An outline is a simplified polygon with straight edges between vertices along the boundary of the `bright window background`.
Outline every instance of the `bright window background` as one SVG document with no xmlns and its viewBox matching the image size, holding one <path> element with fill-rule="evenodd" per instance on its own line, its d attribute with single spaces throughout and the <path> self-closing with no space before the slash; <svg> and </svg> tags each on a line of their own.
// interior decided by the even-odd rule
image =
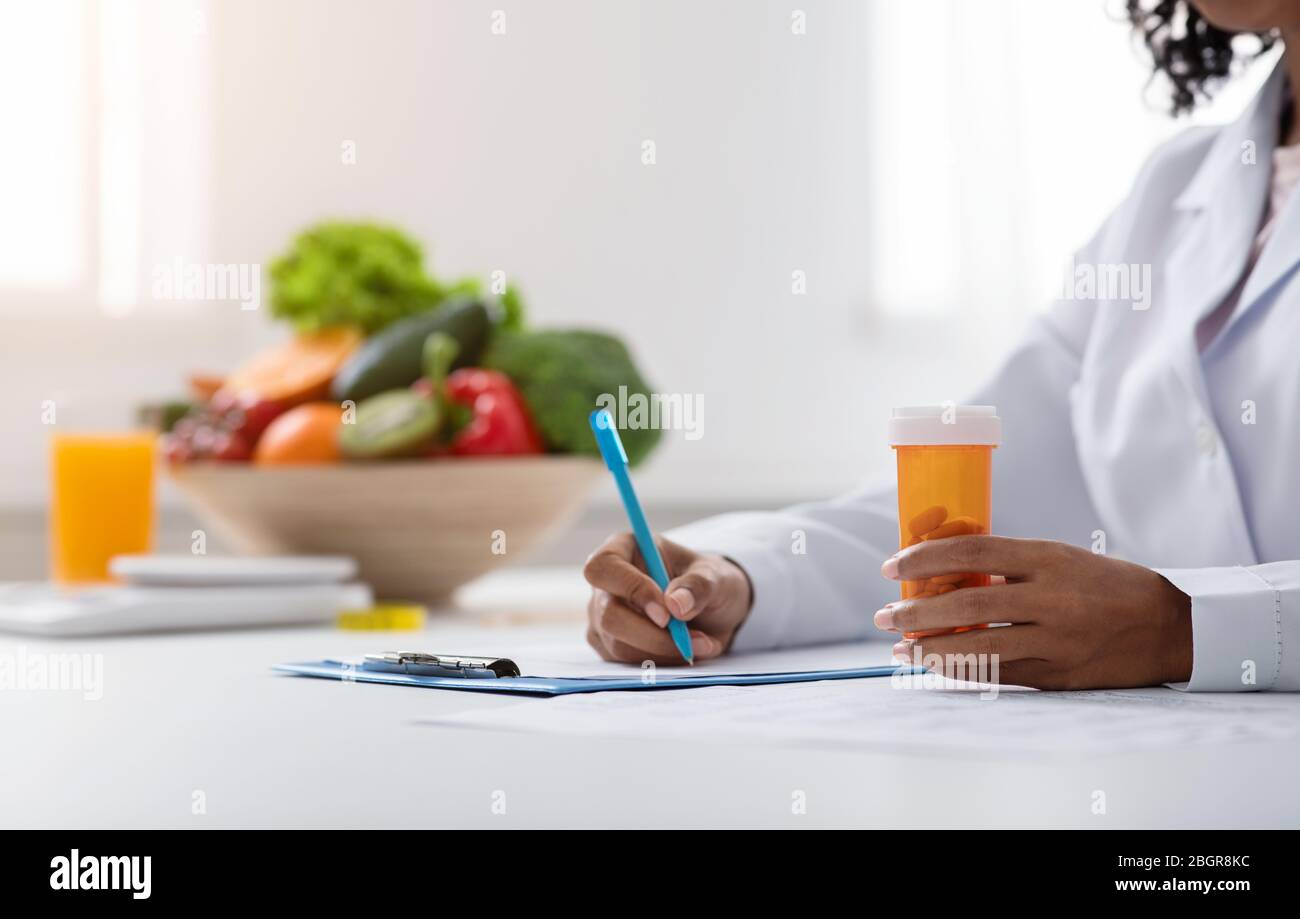
<svg viewBox="0 0 1300 919">
<path fill-rule="evenodd" d="M 1138 165 L 1156 145 L 1189 124 L 1162 117 L 1167 95 L 1159 82 L 1148 85 L 1149 65 L 1122 21 L 1124 3 L 1087 0 L 1045 3 L 1040 0 L 943 0 L 915 3 L 885 1 L 871 4 L 873 146 L 871 164 L 873 300 L 885 314 L 947 316 L 974 311 L 986 322 L 1025 316 L 1058 288 L 1067 255 L 1082 245 L 1127 192 Z M 1189 123 L 1214 123 L 1233 118 L 1267 72 L 1266 62 L 1230 87 Z"/>
<path fill-rule="evenodd" d="M 1179 128 L 1166 118 L 1115 4 L 1094 0 L 802 0 L 798 4 L 744 0 L 555 0 L 546 4 L 469 0 L 12 0 L 0 6 L 0 92 L 8 121 L 0 193 L 0 320 L 4 325 L 6 398 L 0 401 L 0 434 L 9 446 L 0 502 L 37 503 L 44 493 L 44 433 L 38 423 L 41 400 L 58 396 L 96 427 L 127 424 L 138 401 L 180 393 L 186 371 L 225 369 L 284 330 L 231 304 L 155 303 L 148 296 L 152 267 L 172 260 L 268 263 L 299 227 L 326 216 L 374 217 L 402 225 L 426 243 L 438 273 L 508 271 L 525 288 L 536 324 L 599 325 L 622 333 L 660 389 L 704 395 L 704 439 L 690 442 L 672 433 L 640 479 L 650 500 L 744 505 L 832 494 L 889 465 L 883 425 L 890 405 L 961 398 L 994 366 L 1027 317 L 1046 300 L 1066 259 L 1121 198 L 1153 145 Z M 1200 118 L 1219 121 L 1236 113 L 1261 71 Z M 657 165 L 640 164 L 642 140 L 657 142 Z M 791 34 L 794 6 L 806 13 L 807 34 Z M 506 35 L 489 31 L 495 9 L 507 13 Z M 793 271 L 807 274 L 807 295 L 791 294 Z M 344 142 L 355 143 L 356 165 L 340 161 Z"/>
<path fill-rule="evenodd" d="M 149 303 L 145 286 L 153 265 L 175 253 L 201 260 L 209 224 L 212 43 L 209 0 L 10 0 L 0 7 L 0 78 L 7 121 L 0 198 L 0 315 L 33 318 L 56 311 L 61 318 L 86 318 L 96 314 L 126 316 L 145 306 L 157 311 L 162 305 Z"/>
<path fill-rule="evenodd" d="M 0 85 L 3 89 L 6 130 L 0 188 L 0 289 L 44 291 L 76 288 L 87 277 L 87 205 L 93 192 L 88 181 L 86 150 L 89 138 L 87 57 L 89 32 L 85 5 L 75 0 L 50 0 L 44 3 L 6 4 L 0 14 Z"/>
</svg>

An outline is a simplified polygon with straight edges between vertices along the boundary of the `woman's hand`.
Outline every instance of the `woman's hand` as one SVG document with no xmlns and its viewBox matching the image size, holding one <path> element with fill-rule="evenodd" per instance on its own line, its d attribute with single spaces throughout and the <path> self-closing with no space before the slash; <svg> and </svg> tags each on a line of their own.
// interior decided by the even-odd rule
<svg viewBox="0 0 1300 919">
<path fill-rule="evenodd" d="M 884 630 L 911 633 L 992 623 L 1010 625 L 902 640 L 893 647 L 896 655 L 923 661 L 930 655 L 942 655 L 944 675 L 961 677 L 949 655 L 998 655 L 997 682 L 1047 689 L 1074 689 L 1136 687 L 1188 680 L 1192 665 L 1190 599 L 1153 570 L 1057 542 L 986 536 L 960 536 L 919 543 L 894 555 L 881 566 L 884 576 L 901 581 L 967 572 L 1005 576 L 1005 583 L 956 590 L 936 597 L 892 602 L 875 614 L 875 625 Z"/>
<path fill-rule="evenodd" d="M 587 640 L 604 660 L 632 663 L 652 661 L 660 665 L 684 664 L 666 629 L 670 616 L 688 622 L 696 660 L 707 660 L 723 654 L 751 608 L 751 590 L 747 575 L 732 562 L 718 555 L 702 555 L 662 538 L 655 540 L 669 572 L 675 575 L 664 592 L 649 578 L 632 533 L 613 535 L 588 558 L 583 574 L 594 589 L 588 606 L 589 620 Z"/>
</svg>

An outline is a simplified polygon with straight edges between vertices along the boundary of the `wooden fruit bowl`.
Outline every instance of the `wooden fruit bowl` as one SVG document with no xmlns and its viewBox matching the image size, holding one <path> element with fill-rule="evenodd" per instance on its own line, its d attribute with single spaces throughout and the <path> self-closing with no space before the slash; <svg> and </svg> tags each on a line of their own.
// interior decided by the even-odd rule
<svg viewBox="0 0 1300 919">
<path fill-rule="evenodd" d="M 202 522 L 238 551 L 250 555 L 297 554 L 334 554 L 350 556 L 358 562 L 361 579 L 370 584 L 379 598 L 442 604 L 459 585 L 522 558 L 572 522 L 604 470 L 598 459 L 570 455 L 505 458 L 416 460 L 309 466 L 262 466 L 210 463 L 170 466 L 170 477 Z"/>
</svg>

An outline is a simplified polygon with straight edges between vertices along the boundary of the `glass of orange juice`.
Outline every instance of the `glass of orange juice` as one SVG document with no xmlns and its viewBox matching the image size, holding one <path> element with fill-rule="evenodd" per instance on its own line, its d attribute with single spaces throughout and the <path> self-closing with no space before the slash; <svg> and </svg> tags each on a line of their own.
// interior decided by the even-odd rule
<svg viewBox="0 0 1300 919">
<path fill-rule="evenodd" d="M 56 433 L 50 437 L 50 498 L 49 513 L 51 576 L 64 584 L 109 581 L 109 560 L 118 554 L 147 553 L 152 547 L 154 516 L 154 474 L 156 434 L 146 431 L 118 433 Z"/>
<path fill-rule="evenodd" d="M 961 406 L 951 405 L 895 408 L 890 423 L 890 441 L 896 452 L 897 468 L 900 549 L 928 540 L 951 536 L 987 534 L 991 531 L 991 470 L 993 449 L 1001 442 L 1001 423 L 994 406 Z M 950 573 L 923 580 L 901 582 L 901 599 L 933 597 L 964 587 L 988 586 L 990 579 L 987 573 Z M 936 632 L 904 633 L 907 638 L 924 637 Z"/>
</svg>

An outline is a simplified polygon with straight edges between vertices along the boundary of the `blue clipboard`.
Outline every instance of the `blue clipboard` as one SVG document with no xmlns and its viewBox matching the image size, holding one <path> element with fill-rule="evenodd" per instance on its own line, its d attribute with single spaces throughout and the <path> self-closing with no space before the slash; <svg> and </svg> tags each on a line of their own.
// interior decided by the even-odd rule
<svg viewBox="0 0 1300 919">
<path fill-rule="evenodd" d="M 365 670 L 356 664 L 332 660 L 279 664 L 272 667 L 274 671 L 301 676 L 346 681 L 456 690 L 531 695 L 544 697 L 618 690 L 671 690 L 718 686 L 738 686 L 886 677 L 925 673 L 924 669 L 908 665 L 894 665 L 832 670 L 736 674 L 665 674 L 661 667 L 650 680 L 641 676 L 562 678 L 535 676 L 476 678 L 433 676 Z"/>
</svg>

